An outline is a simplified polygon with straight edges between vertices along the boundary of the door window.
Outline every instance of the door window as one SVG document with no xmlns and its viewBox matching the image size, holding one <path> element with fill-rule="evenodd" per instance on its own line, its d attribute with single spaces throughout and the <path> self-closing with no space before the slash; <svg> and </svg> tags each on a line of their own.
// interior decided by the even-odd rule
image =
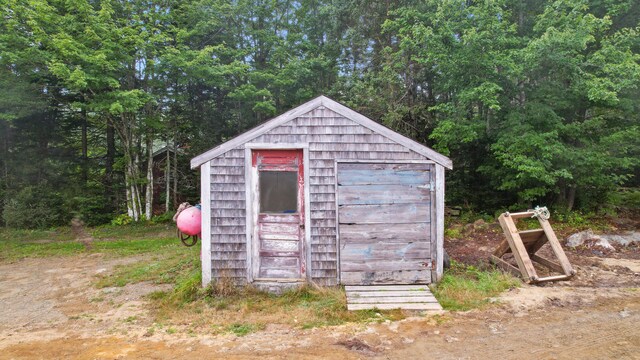
<svg viewBox="0 0 640 360">
<path fill-rule="evenodd" d="M 293 171 L 260 171 L 259 178 L 260 208 L 260 213 L 297 213 L 298 173 Z"/>
</svg>

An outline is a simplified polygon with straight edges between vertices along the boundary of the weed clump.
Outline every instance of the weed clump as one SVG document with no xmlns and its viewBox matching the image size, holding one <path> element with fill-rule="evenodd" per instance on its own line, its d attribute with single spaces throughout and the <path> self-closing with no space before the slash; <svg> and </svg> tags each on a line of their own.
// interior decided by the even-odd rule
<svg viewBox="0 0 640 360">
<path fill-rule="evenodd" d="M 446 310 L 468 310 L 485 306 L 489 303 L 489 299 L 510 288 L 518 287 L 521 283 L 518 279 L 511 276 L 498 270 L 491 268 L 482 269 L 475 266 L 466 265 L 453 261 L 452 262 L 451 268 L 445 273 L 441 282 L 436 285 L 432 286 L 432 291 L 442 306 Z"/>
</svg>

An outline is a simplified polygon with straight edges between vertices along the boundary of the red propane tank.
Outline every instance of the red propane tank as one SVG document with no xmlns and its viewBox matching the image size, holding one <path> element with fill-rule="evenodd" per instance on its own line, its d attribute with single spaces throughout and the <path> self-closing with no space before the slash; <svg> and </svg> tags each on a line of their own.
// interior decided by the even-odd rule
<svg viewBox="0 0 640 360">
<path fill-rule="evenodd" d="M 184 234 L 192 236 L 197 235 L 201 233 L 201 211 L 197 207 L 193 206 L 188 208 L 179 213 L 176 223 L 179 230 Z"/>
</svg>

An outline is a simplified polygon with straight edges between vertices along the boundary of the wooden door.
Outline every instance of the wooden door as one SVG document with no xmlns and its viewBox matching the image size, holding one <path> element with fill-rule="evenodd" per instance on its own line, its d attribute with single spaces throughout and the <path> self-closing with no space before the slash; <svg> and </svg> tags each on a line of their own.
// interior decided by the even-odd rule
<svg viewBox="0 0 640 360">
<path fill-rule="evenodd" d="M 285 279 L 301 279 L 305 278 L 304 245 L 304 189 L 303 154 L 302 150 L 253 150 L 252 155 L 252 163 L 254 187 L 253 203 L 254 219 L 254 251 L 253 274 L 254 280 Z"/>
<path fill-rule="evenodd" d="M 346 285 L 395 284 L 422 284 L 431 282 L 431 272 L 433 248 L 432 243 L 434 227 L 431 223 L 433 185 L 432 164 L 338 163 L 337 172 L 339 240 L 340 244 L 340 282 Z"/>
</svg>

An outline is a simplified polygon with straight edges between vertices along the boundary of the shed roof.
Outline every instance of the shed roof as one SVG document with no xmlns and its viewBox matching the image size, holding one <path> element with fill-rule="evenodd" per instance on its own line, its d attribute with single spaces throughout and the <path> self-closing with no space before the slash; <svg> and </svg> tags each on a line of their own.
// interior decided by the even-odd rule
<svg viewBox="0 0 640 360">
<path fill-rule="evenodd" d="M 191 159 L 191 168 L 194 169 L 208 161 L 269 131 L 310 111 L 318 107 L 323 106 L 369 129 L 390 139 L 407 148 L 432 160 L 448 169 L 452 169 L 452 161 L 447 157 L 437 152 L 378 123 L 355 111 L 325 96 L 319 96 L 260 125 L 237 136 Z"/>
</svg>

